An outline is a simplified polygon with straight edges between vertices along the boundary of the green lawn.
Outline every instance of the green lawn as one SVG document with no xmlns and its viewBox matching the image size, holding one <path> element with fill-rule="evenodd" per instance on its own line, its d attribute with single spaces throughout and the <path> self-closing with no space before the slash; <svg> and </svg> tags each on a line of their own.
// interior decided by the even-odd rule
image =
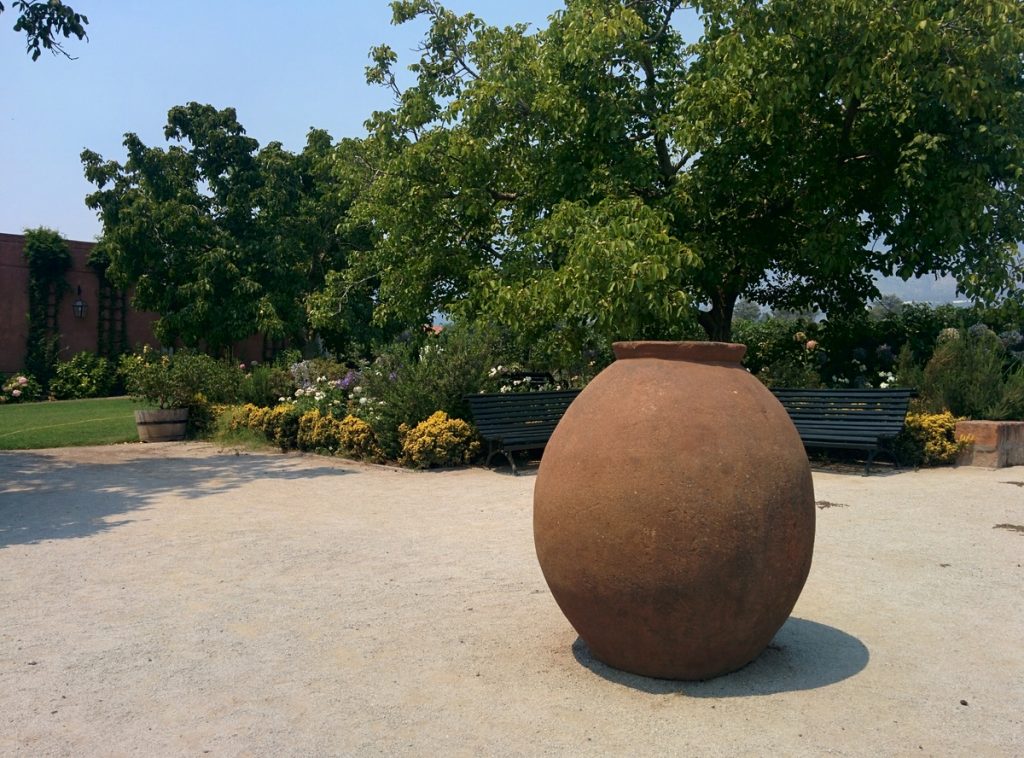
<svg viewBox="0 0 1024 758">
<path fill-rule="evenodd" d="M 138 440 L 133 411 L 146 407 L 126 397 L 0 405 L 0 450 L 26 449 L 109 444 Z"/>
</svg>

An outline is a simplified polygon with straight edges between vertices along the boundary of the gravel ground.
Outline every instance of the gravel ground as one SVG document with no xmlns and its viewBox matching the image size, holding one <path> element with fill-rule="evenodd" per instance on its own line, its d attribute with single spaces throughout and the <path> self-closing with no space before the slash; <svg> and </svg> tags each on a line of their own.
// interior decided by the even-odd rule
<svg viewBox="0 0 1024 758">
<path fill-rule="evenodd" d="M 573 755 L 917 755 L 1024 756 L 1024 469 L 946 469 L 899 473 L 815 472 L 818 528 L 814 565 L 794 615 L 762 657 L 738 673 L 704 683 L 667 682 L 618 673 L 591 659 L 547 592 L 532 547 L 531 500 L 534 478 L 478 469 L 417 473 L 310 456 L 233 453 L 198 442 L 0 453 L 0 753 L 32 755 Z"/>
</svg>

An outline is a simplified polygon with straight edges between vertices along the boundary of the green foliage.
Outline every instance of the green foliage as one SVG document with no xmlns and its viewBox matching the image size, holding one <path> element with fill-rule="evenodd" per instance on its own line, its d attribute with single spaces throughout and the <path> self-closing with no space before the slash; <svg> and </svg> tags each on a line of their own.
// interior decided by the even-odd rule
<svg viewBox="0 0 1024 758">
<path fill-rule="evenodd" d="M 960 451 L 969 444 L 969 440 L 958 438 L 955 433 L 956 422 L 960 420 L 950 412 L 946 411 L 941 413 L 908 413 L 904 428 L 896 441 L 896 454 L 902 463 L 915 466 L 933 466 L 954 463 Z"/>
<path fill-rule="evenodd" d="M 294 390 L 294 383 L 291 375 L 286 369 L 271 365 L 256 365 L 250 367 L 248 371 L 243 377 L 238 390 L 238 401 L 245 403 L 249 403 L 260 406 L 269 406 L 277 403 L 281 397 L 290 397 Z"/>
<path fill-rule="evenodd" d="M 124 379 L 127 391 L 135 398 L 163 408 L 198 407 L 206 404 L 232 402 L 236 399 L 241 380 L 241 373 L 236 367 L 203 354 L 179 351 L 172 355 L 159 353 L 147 347 L 140 353 L 123 357 L 119 366 L 119 371 Z"/>
<path fill-rule="evenodd" d="M 72 60 L 71 56 L 63 47 L 59 37 L 67 39 L 73 36 L 80 40 L 88 38 L 84 28 L 89 22 L 86 16 L 78 13 L 71 7 L 58 0 L 13 0 L 11 9 L 20 14 L 13 28 L 15 32 L 24 32 L 26 36 L 26 50 L 34 62 L 40 57 L 42 50 L 48 50 L 55 55 L 60 54 Z M 0 1 L 0 14 L 5 10 L 4 4 Z"/>
<path fill-rule="evenodd" d="M 980 419 L 1011 419 L 1024 417 L 1024 368 L 1018 363 L 1007 373 L 1004 347 L 998 336 L 984 325 L 979 324 L 968 329 L 948 329 L 941 333 L 934 352 L 923 371 L 922 402 L 932 411 L 949 410 L 958 416 Z"/>
<path fill-rule="evenodd" d="M 217 352 L 257 331 L 276 341 L 287 339 L 300 346 L 310 338 L 305 299 L 322 286 L 327 272 L 344 269 L 350 249 L 361 244 L 366 233 L 337 231 L 349 201 L 330 175 L 334 161 L 330 136 L 320 130 L 311 130 L 301 154 L 288 153 L 276 141 L 260 149 L 257 141 L 246 135 L 233 110 L 192 103 L 170 109 L 164 137 L 175 143 L 165 150 L 146 146 L 134 133 L 126 135 L 127 160 L 123 165 L 87 150 L 81 154 L 86 176 L 97 188 L 86 200 L 104 223 L 104 241 L 110 259 L 109 276 L 120 287 L 135 286 L 135 306 L 161 314 L 153 329 L 165 345 L 177 340 Z M 333 333 L 337 347 L 352 335 L 338 327 Z M 358 296 L 371 297 L 365 286 Z"/>
<path fill-rule="evenodd" d="M 412 428 L 404 424 L 399 428 L 402 450 L 401 463 L 418 468 L 429 468 L 433 466 L 450 466 L 468 463 L 478 453 L 479 445 L 474 430 L 465 420 L 449 418 L 448 414 L 438 411 Z"/>
<path fill-rule="evenodd" d="M 469 412 L 466 395 L 477 393 L 485 386 L 490 369 L 502 361 L 502 344 L 500 336 L 492 331 L 465 326 L 445 328 L 440 336 L 430 336 L 419 346 L 413 341 L 397 342 L 382 352 L 375 362 L 362 372 L 357 391 L 353 390 L 351 412 L 369 423 L 373 428 L 386 455 L 397 458 L 401 443 L 398 429 L 403 424 L 412 427 L 440 410 L 455 418 L 466 417 Z"/>
<path fill-rule="evenodd" d="M 71 257 L 67 244 L 58 232 L 43 227 L 25 230 L 24 255 L 28 264 L 29 276 L 28 296 L 29 302 L 25 368 L 46 388 L 55 371 L 60 350 L 59 339 L 59 307 L 63 296 L 69 288 L 64 276 L 71 265 Z"/>
<path fill-rule="evenodd" d="M 97 356 L 89 352 L 79 352 L 68 361 L 57 363 L 55 376 L 50 383 L 50 393 L 57 399 L 70 399 L 104 397 L 112 394 L 117 382 L 117 374 L 115 366 L 105 358 Z"/>
<path fill-rule="evenodd" d="M 32 402 L 42 399 L 42 389 L 40 385 L 31 375 L 23 374 L 17 374 L 9 379 L 0 386 L 0 404 Z"/>
<path fill-rule="evenodd" d="M 373 248 L 356 252 L 349 282 L 379 278 L 378 316 L 416 324 L 436 310 L 470 317 L 485 312 L 516 331 L 554 335 L 580 351 L 588 328 L 603 338 L 669 333 L 686 307 L 714 339 L 729 338 L 734 306 L 740 295 L 777 309 L 818 309 L 835 318 L 879 297 L 872 271 L 908 277 L 929 272 L 954 273 L 969 296 L 988 300 L 1022 281 L 1017 245 L 1024 237 L 1024 111 L 1020 86 L 1024 72 L 1024 10 L 1016 0 L 968 0 L 955 6 L 934 0 L 894 7 L 862 0 L 739 2 L 720 0 L 698 4 L 705 31 L 697 43 L 686 45 L 671 22 L 679 3 L 570 0 L 545 29 L 497 28 L 425 0 L 392 3 L 395 24 L 423 18 L 429 25 L 410 89 L 396 87 L 396 54 L 386 46 L 375 49 L 367 80 L 394 89 L 398 106 L 372 116 L 360 163 L 349 165 L 344 180 L 362 188 L 351 217 L 372 230 Z"/>
<path fill-rule="evenodd" d="M 733 337 L 735 341 L 747 346 L 744 364 L 747 369 L 769 386 L 788 387 L 821 387 L 821 379 L 817 372 L 819 352 L 807 349 L 807 344 L 818 337 L 818 326 L 812 322 L 786 320 L 772 317 L 760 321 L 740 320 L 735 323 Z"/>
</svg>

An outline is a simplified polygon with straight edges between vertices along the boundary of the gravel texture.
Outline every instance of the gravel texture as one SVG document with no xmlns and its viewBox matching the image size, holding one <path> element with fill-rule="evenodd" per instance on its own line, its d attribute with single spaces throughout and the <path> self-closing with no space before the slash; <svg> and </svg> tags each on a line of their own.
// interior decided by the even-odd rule
<svg viewBox="0 0 1024 758">
<path fill-rule="evenodd" d="M 593 660 L 560 613 L 544 584 L 532 546 L 531 497 L 535 478 L 479 469 L 418 473 L 311 456 L 235 453 L 197 442 L 0 453 L 0 755 L 489 755 L 922 755 L 1024 756 L 1024 468 L 992 470 L 965 468 L 860 475 L 859 470 L 815 472 L 818 526 L 814 564 L 794 614 L 762 657 L 738 673 L 703 683 L 668 682 L 621 674 Z"/>
</svg>

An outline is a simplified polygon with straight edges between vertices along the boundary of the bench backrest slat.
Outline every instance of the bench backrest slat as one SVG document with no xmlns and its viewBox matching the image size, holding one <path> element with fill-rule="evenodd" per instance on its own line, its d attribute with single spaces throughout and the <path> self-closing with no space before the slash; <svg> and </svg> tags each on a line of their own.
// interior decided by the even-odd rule
<svg viewBox="0 0 1024 758">
<path fill-rule="evenodd" d="M 536 436 L 550 435 L 568 407 L 578 394 L 580 390 L 564 390 L 520 393 L 491 393 L 466 396 L 472 412 L 474 424 L 484 439 L 504 439 L 517 434 Z"/>
<path fill-rule="evenodd" d="M 870 440 L 897 435 L 904 425 L 910 399 L 916 394 L 915 390 L 906 388 L 886 389 L 862 389 L 822 390 L 781 388 L 771 390 L 787 411 L 801 436 L 806 439 Z"/>
</svg>

